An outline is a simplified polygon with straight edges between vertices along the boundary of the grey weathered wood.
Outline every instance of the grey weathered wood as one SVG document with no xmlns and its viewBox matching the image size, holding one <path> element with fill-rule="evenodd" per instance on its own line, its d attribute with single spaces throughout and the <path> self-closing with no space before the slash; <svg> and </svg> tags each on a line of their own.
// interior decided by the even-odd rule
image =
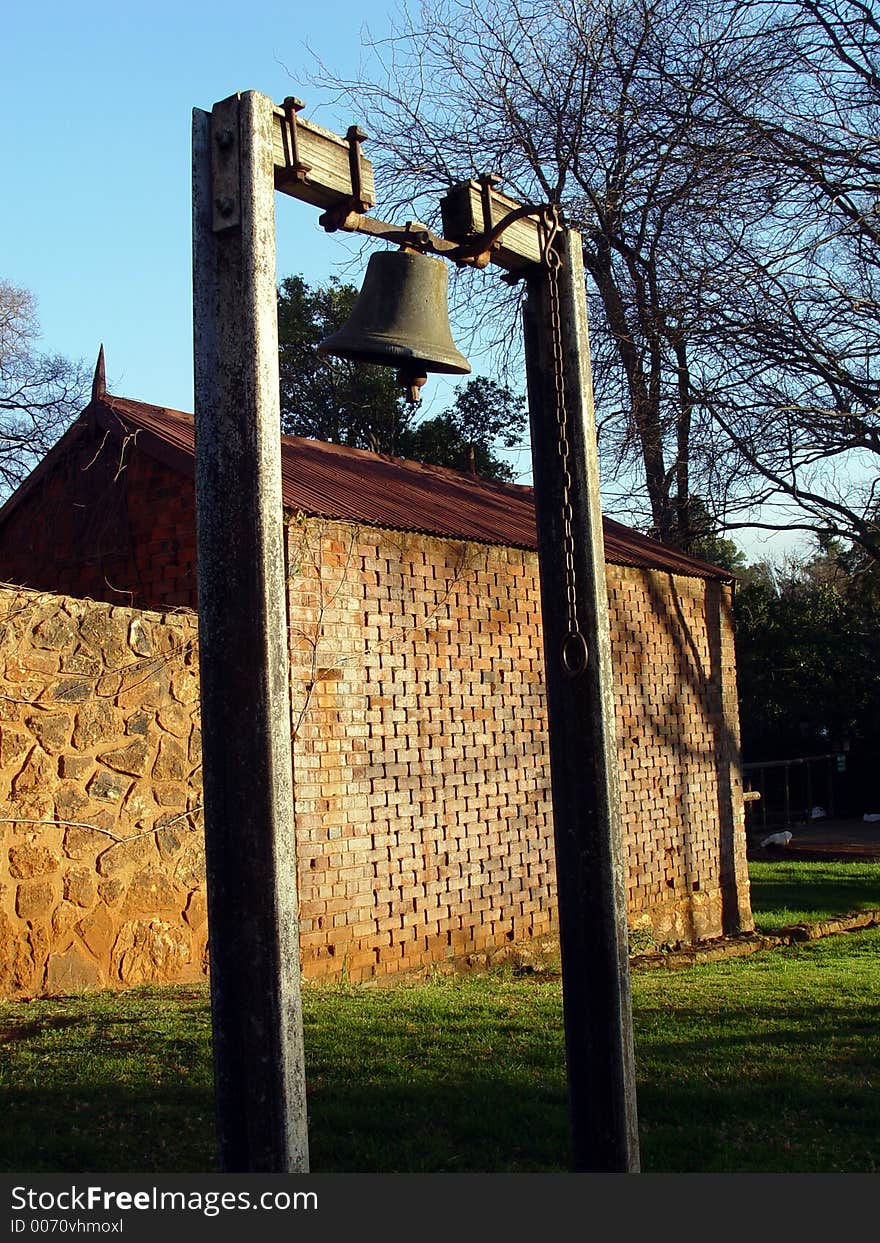
<svg viewBox="0 0 880 1243">
<path fill-rule="evenodd" d="M 440 201 L 444 238 L 454 242 L 463 242 L 499 223 L 508 215 L 521 206 L 517 201 L 495 189 L 490 189 L 488 194 L 491 220 L 484 221 L 482 187 L 479 182 L 473 180 L 455 185 Z M 540 235 L 536 220 L 526 217 L 512 222 L 502 234 L 492 252 L 491 262 L 512 271 L 520 271 L 541 261 Z"/>
<path fill-rule="evenodd" d="M 250 92 L 217 105 L 212 115 L 196 110 L 193 130 L 194 326 L 197 530 L 200 659 L 213 1034 L 220 1165 L 224 1172 L 304 1172 L 309 1169 L 300 985 L 281 487 L 273 165 L 273 105 L 267 97 Z M 220 133 L 235 130 L 239 169 L 235 211 L 241 223 L 215 232 L 212 169 Z"/>
<path fill-rule="evenodd" d="M 283 107 L 274 106 L 272 132 L 274 173 L 277 190 L 325 210 L 352 196 L 348 141 L 300 116 L 297 120 L 298 152 L 302 164 L 309 167 L 302 182 L 289 176 L 284 135 L 286 120 Z M 372 163 L 361 155 L 362 200 L 369 204 L 376 202 Z"/>
<path fill-rule="evenodd" d="M 636 1172 L 639 1163 L 619 787 L 605 571 L 582 256 L 579 234 L 563 233 L 563 263 L 559 276 L 568 432 L 577 611 L 581 631 L 588 643 L 586 671 L 571 677 L 563 668 L 562 647 L 568 630 L 563 549 L 563 479 L 554 398 L 548 275 L 545 269 L 531 275 L 524 321 L 549 719 L 550 750 L 572 1144 L 572 1166 L 579 1172 Z"/>
</svg>

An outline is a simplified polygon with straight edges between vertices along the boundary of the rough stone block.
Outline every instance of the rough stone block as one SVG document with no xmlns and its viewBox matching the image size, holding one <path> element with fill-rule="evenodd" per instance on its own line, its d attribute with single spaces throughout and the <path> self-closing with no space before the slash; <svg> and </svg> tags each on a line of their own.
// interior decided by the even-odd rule
<svg viewBox="0 0 880 1243">
<path fill-rule="evenodd" d="M 157 757 L 153 769 L 153 778 L 157 781 L 185 781 L 188 775 L 189 767 L 186 752 L 178 741 L 172 737 L 166 736 L 161 739 Z"/>
<path fill-rule="evenodd" d="M 77 821 L 82 821 L 90 804 L 90 800 L 81 787 L 73 781 L 65 781 L 55 787 L 54 798 L 55 812 L 58 820 Z M 84 762 L 84 770 L 77 775 L 82 776 L 90 771 L 92 765 L 90 760 Z M 66 767 L 66 772 L 71 772 L 70 768 Z"/>
<path fill-rule="evenodd" d="M 184 913 L 184 918 L 189 926 L 194 929 L 201 929 L 207 923 L 207 896 L 203 889 L 192 891 L 189 895 Z"/>
<path fill-rule="evenodd" d="M 28 991 L 34 974 L 34 963 L 26 942 L 4 912 L 0 909 L 0 996 L 14 996 Z"/>
<path fill-rule="evenodd" d="M 93 692 L 90 678 L 82 676 L 63 678 L 53 689 L 52 696 L 56 701 L 66 703 L 82 703 L 87 700 Z"/>
<path fill-rule="evenodd" d="M 31 714 L 26 719 L 26 723 L 33 735 L 37 738 L 44 750 L 55 755 L 67 745 L 71 728 L 71 717 L 67 714 Z"/>
<path fill-rule="evenodd" d="M 55 904 L 55 891 L 53 885 L 47 880 L 35 880 L 20 883 L 17 888 L 15 908 L 19 918 L 29 921 L 35 920 L 49 915 Z"/>
<path fill-rule="evenodd" d="M 45 989 L 48 994 L 60 996 L 95 990 L 105 987 L 105 980 L 98 964 L 74 946 L 62 954 L 53 953 L 49 955 L 46 977 Z"/>
<path fill-rule="evenodd" d="M 199 832 L 191 832 L 184 841 L 179 855 L 175 863 L 173 876 L 175 883 L 184 889 L 191 890 L 204 885 L 206 878 L 206 869 L 203 834 Z"/>
<path fill-rule="evenodd" d="M 98 658 L 79 646 L 73 654 L 62 654 L 60 672 L 68 674 L 84 675 L 95 679 L 101 673 L 102 665 Z"/>
<path fill-rule="evenodd" d="M 42 819 L 51 815 L 53 804 L 51 793 L 52 786 L 55 776 L 54 766 L 45 753 L 35 746 L 28 756 L 22 767 L 11 783 L 11 797 L 15 812 L 24 818 Z"/>
<path fill-rule="evenodd" d="M 97 817 L 93 819 L 94 828 L 86 825 L 70 824 L 66 826 L 63 841 L 63 849 L 68 858 L 77 859 L 94 859 L 98 853 L 105 849 L 109 840 L 106 834 L 99 832 L 99 826 Z"/>
<path fill-rule="evenodd" d="M 59 756 L 58 767 L 59 777 L 65 780 L 82 783 L 87 779 L 94 767 L 94 761 L 88 756 L 74 754 L 67 752 Z"/>
<path fill-rule="evenodd" d="M 78 750 L 84 750 L 93 747 L 106 739 L 110 741 L 120 732 L 117 715 L 109 702 L 103 699 L 90 699 L 77 711 L 72 740 L 73 747 Z"/>
<path fill-rule="evenodd" d="M 120 879 L 115 877 L 103 881 L 98 886 L 98 893 L 101 901 L 110 907 L 114 907 L 119 901 L 125 890 L 125 883 Z"/>
<path fill-rule="evenodd" d="M 102 877 L 116 877 L 148 862 L 156 851 L 151 836 L 147 834 L 137 836 L 115 843 L 103 852 L 97 861 L 97 870 Z"/>
<path fill-rule="evenodd" d="M 151 867 L 138 872 L 130 881 L 121 910 L 122 915 L 127 918 L 139 915 L 151 915 L 182 908 L 181 894 L 159 867 Z"/>
<path fill-rule="evenodd" d="M 187 788 L 182 782 L 171 782 L 155 781 L 152 788 L 153 795 L 160 806 L 182 812 L 186 806 L 187 798 Z"/>
<path fill-rule="evenodd" d="M 194 669 L 178 669 L 172 669 L 170 683 L 170 691 L 172 695 L 179 703 L 189 705 L 195 704 L 199 699 L 199 683 Z M 190 659 L 196 659 L 193 651 Z"/>
<path fill-rule="evenodd" d="M 73 619 L 61 609 L 57 609 L 52 613 L 39 621 L 33 628 L 32 635 L 34 646 L 46 649 L 60 649 L 72 644 L 76 637 L 77 629 Z"/>
<path fill-rule="evenodd" d="M 149 757 L 149 750 L 145 739 L 138 737 L 124 747 L 101 753 L 97 756 L 101 763 L 118 772 L 135 776 L 141 776 L 146 770 Z"/>
<path fill-rule="evenodd" d="M 92 799 L 116 803 L 120 802 L 131 787 L 132 783 L 124 776 L 104 770 L 99 770 L 89 783 L 87 790 Z"/>
<path fill-rule="evenodd" d="M 67 901 L 81 908 L 88 908 L 95 902 L 97 894 L 97 882 L 94 872 L 77 869 L 73 869 L 64 876 L 64 896 Z"/>
<path fill-rule="evenodd" d="M 162 665 L 158 665 L 151 661 L 148 665 L 124 671 L 120 683 L 114 692 L 118 703 L 124 708 L 140 706 L 156 709 L 166 702 L 169 694 L 169 671 Z"/>
<path fill-rule="evenodd" d="M 178 978 L 192 960 L 189 936 L 185 930 L 161 920 L 133 920 L 123 925 L 114 945 L 112 955 L 112 971 L 115 978 L 128 988 L 149 983 L 172 982 Z"/>
<path fill-rule="evenodd" d="M 111 950 L 115 940 L 116 921 L 105 906 L 99 904 L 76 924 L 76 930 L 87 947 L 99 962 L 109 962 Z"/>
<path fill-rule="evenodd" d="M 5 769 L 19 763 L 33 746 L 33 741 L 31 736 L 23 730 L 15 728 L 9 725 L 3 724 L 0 728 L 0 768 Z"/>
<path fill-rule="evenodd" d="M 16 879 L 28 879 L 57 872 L 61 865 L 61 857 L 45 846 L 30 843 L 12 847 L 8 852 L 10 876 Z"/>
<path fill-rule="evenodd" d="M 83 911 L 64 900 L 54 909 L 51 920 L 51 944 L 56 952 L 62 952 L 74 941 L 73 926 L 77 919 L 81 917 Z"/>
<path fill-rule="evenodd" d="M 184 738 L 188 737 L 192 728 L 192 715 L 188 708 L 170 699 L 157 710 L 157 720 L 162 729 L 178 738 Z"/>
<path fill-rule="evenodd" d="M 138 655 L 144 657 L 149 657 L 155 654 L 155 645 L 152 627 L 143 618 L 135 617 L 130 624 L 128 638 L 130 648 Z"/>
</svg>

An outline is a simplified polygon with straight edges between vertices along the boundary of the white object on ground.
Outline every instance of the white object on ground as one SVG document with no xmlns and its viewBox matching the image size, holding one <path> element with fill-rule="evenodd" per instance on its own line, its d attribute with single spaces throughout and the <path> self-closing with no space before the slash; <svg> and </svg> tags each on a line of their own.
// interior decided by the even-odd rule
<svg viewBox="0 0 880 1243">
<path fill-rule="evenodd" d="M 863 817 L 863 821 L 868 822 L 876 821 L 880 821 L 880 813 L 866 813 Z"/>
<path fill-rule="evenodd" d="M 761 847 L 772 846 L 787 846 L 793 835 L 790 831 L 785 831 L 773 834 L 764 839 L 761 843 Z"/>
</svg>

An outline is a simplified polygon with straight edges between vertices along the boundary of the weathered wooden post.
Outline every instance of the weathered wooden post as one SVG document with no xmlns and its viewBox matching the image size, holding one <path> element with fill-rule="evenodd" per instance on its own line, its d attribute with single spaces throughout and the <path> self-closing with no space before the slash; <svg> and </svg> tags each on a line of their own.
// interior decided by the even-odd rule
<svg viewBox="0 0 880 1243">
<path fill-rule="evenodd" d="M 220 1167 L 225 1172 L 306 1172 L 308 1156 L 300 987 L 281 481 L 273 160 L 274 105 L 268 98 L 251 91 L 216 105 L 211 113 L 194 111 L 194 320 L 198 590 L 205 813 L 215 1077 Z"/>
<path fill-rule="evenodd" d="M 444 238 L 421 227 L 400 229 L 364 214 L 374 201 L 372 168 L 359 149 L 364 134 L 353 125 L 344 140 L 297 116 L 303 104 L 291 97 L 280 108 L 252 91 L 194 115 L 194 256 L 199 597 L 212 983 L 221 1162 L 227 1170 L 306 1170 L 307 1142 L 300 1001 L 281 510 L 273 188 L 323 209 L 323 227 L 369 234 L 482 267 L 493 262 L 526 279 L 530 288 L 524 323 L 541 575 L 573 1158 L 577 1171 L 636 1171 L 639 1166 L 619 799 L 604 558 L 582 259 L 578 234 L 561 230 L 553 209 L 521 206 L 495 190 L 492 176 L 454 186 L 443 200 Z"/>
<path fill-rule="evenodd" d="M 537 514 L 564 1001 L 573 1169 L 582 1172 L 638 1172 L 639 1159 L 619 789 L 603 538 L 581 242 L 578 233 L 568 230 L 549 240 L 543 263 L 530 275 L 524 321 L 535 499 Z"/>
</svg>

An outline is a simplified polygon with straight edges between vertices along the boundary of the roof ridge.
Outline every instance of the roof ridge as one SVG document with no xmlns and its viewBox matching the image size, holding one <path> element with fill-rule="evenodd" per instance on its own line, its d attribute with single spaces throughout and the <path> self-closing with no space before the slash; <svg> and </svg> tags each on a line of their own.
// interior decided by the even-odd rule
<svg viewBox="0 0 880 1243">
<path fill-rule="evenodd" d="M 538 548 L 533 487 L 488 479 L 450 468 L 298 436 L 281 435 L 282 494 L 284 507 L 316 516 L 383 528 L 532 550 Z M 194 464 L 195 442 L 194 416 L 187 412 L 107 393 L 88 405 L 77 422 L 109 414 L 132 421 L 155 438 L 153 448 L 189 474 Z M 669 546 L 603 514 L 606 560 L 613 564 L 654 569 L 685 576 L 734 582 L 734 573 Z"/>
</svg>

